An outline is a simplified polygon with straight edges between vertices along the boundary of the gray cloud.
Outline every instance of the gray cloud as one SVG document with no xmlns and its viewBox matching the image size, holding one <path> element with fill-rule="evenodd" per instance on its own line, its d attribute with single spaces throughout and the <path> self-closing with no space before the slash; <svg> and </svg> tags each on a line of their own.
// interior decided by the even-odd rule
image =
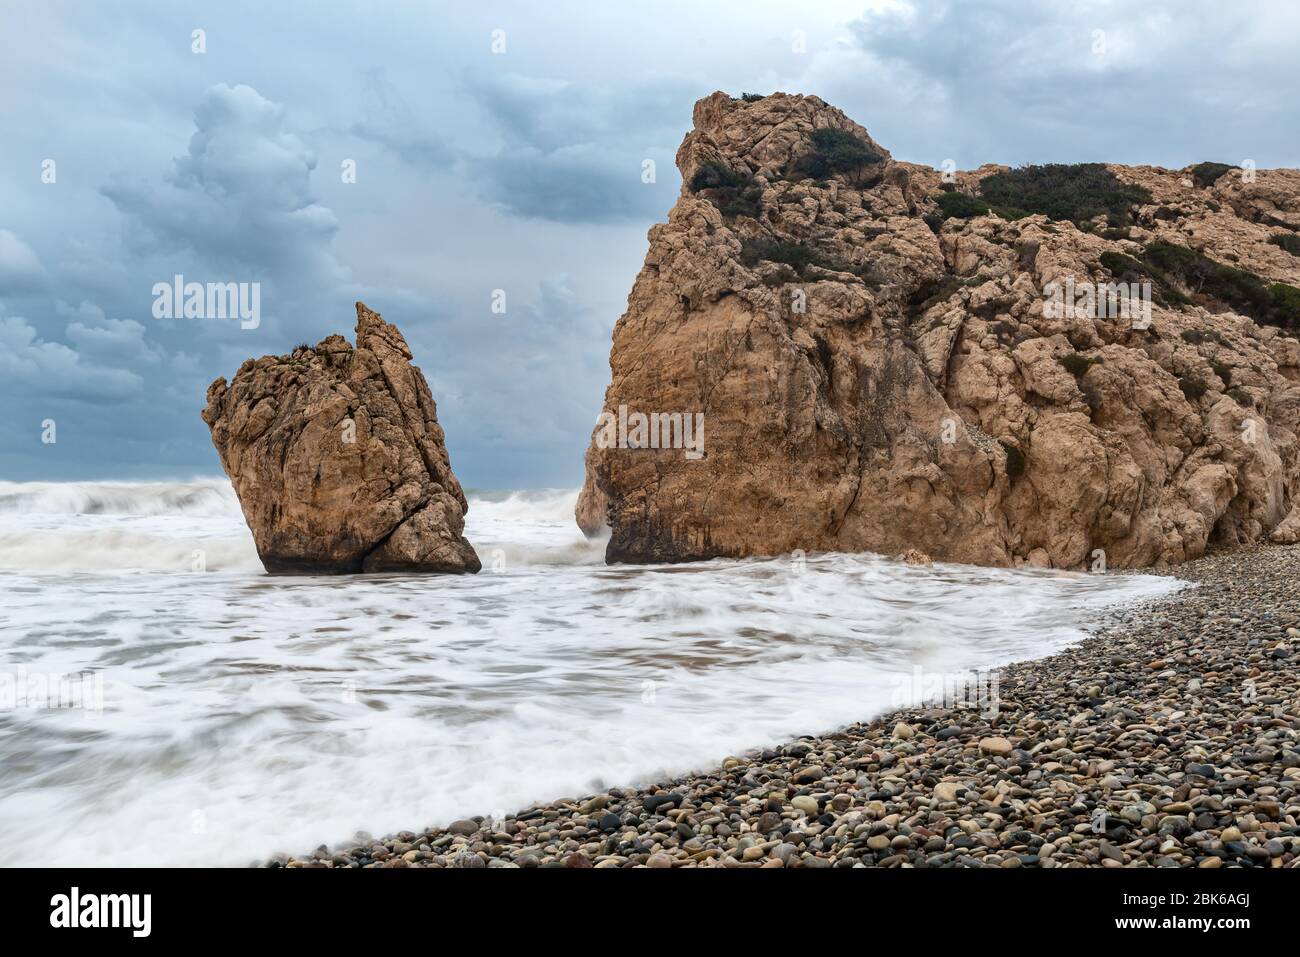
<svg viewBox="0 0 1300 957">
<path fill-rule="evenodd" d="M 0 376 L 6 380 L 6 393 L 20 388 L 35 389 L 50 397 L 107 403 L 113 403 L 138 395 L 144 382 L 139 375 L 125 369 L 89 364 L 77 350 L 60 343 L 41 340 L 34 327 L 21 317 L 0 317 Z"/>
<path fill-rule="evenodd" d="M 144 253 L 184 247 L 210 263 L 304 278 L 313 282 L 342 281 L 343 271 L 327 248 L 339 226 L 335 213 L 314 201 L 310 178 L 317 164 L 316 155 L 285 127 L 285 110 L 246 85 L 218 84 L 208 89 L 194 111 L 195 130 L 186 153 L 176 159 L 173 173 L 162 183 L 115 181 L 102 189 L 126 219 L 128 238 Z"/>
<path fill-rule="evenodd" d="M 1176 166 L 1209 159 L 1237 162 L 1252 157 L 1262 166 L 1295 164 L 1298 158 L 1294 129 L 1300 113 L 1292 96 L 1300 71 L 1277 39 L 1300 31 L 1300 11 L 1254 0 L 1228 5 L 1210 0 L 1171 2 L 1098 2 L 1063 5 L 1010 0 L 975 3 L 938 0 L 925 3 L 892 3 L 865 14 L 850 27 L 854 46 L 867 56 L 861 63 L 877 93 L 868 102 L 858 93 L 842 103 L 898 154 L 934 165 L 951 156 L 965 169 L 987 162 L 1010 163 L 1098 160 Z"/>
<path fill-rule="evenodd" d="M 1279 3 L 1166 0 L 1065 4 L 885 0 L 719 3 L 667 0 L 647 11 L 561 0 L 543 6 L 515 0 L 430 14 L 420 5 L 398 5 L 360 31 L 351 6 L 319 0 L 311 26 L 275 5 L 232 0 L 204 12 L 209 53 L 190 53 L 193 13 L 165 0 L 141 0 L 125 9 L 11 0 L 0 40 L 0 71 L 16 92 L 0 103 L 6 136 L 0 172 L 0 478 L 183 477 L 220 470 L 200 413 L 207 384 L 246 359 L 352 330 L 352 301 L 360 297 L 401 327 L 433 388 L 455 468 L 467 486 L 574 485 L 607 378 L 610 334 L 644 255 L 648 225 L 664 218 L 680 187 L 672 156 L 690 124 L 692 102 L 716 89 L 815 93 L 847 111 L 901 158 L 934 164 L 1099 159 L 1179 165 L 1204 159 L 1297 165 L 1294 37 L 1300 30 L 1300 10 Z M 180 273 L 196 281 L 261 281 L 264 321 L 253 331 L 223 321 L 157 321 L 150 313 L 152 285 Z M 509 53 L 494 57 L 487 40 L 496 27 L 509 31 Z M 40 422 L 58 420 L 58 445 L 40 443 Z M 58 159 L 58 184 L 39 182 L 43 159 Z M 339 164 L 352 158 L 360 167 L 356 183 L 342 182 Z M 510 297 L 504 317 L 487 308 L 496 288 Z M 657 183 L 641 182 L 644 160 L 655 160 Z M 1105 30 L 1105 55 L 1092 52 L 1094 29 Z"/>
<path fill-rule="evenodd" d="M 347 132 L 356 138 L 383 146 L 406 162 L 416 166 L 438 169 L 451 167 L 456 160 L 455 152 L 442 137 L 422 129 L 419 120 L 408 103 L 389 78 L 386 69 L 379 67 L 365 71 L 363 102 L 364 117 L 348 127 Z"/>
<path fill-rule="evenodd" d="M 681 82 L 664 82 L 625 89 L 583 87 L 569 81 L 507 73 L 502 77 L 473 81 L 468 90 L 495 122 L 504 143 L 497 154 L 465 160 L 469 171 L 480 183 L 486 198 L 510 214 L 563 222 L 596 223 L 658 216 L 670 205 L 680 181 L 672 159 L 681 131 L 682 106 L 689 100 Z M 653 163 L 653 182 L 643 175 L 647 161 Z"/>
<path fill-rule="evenodd" d="M 0 229 L 0 294 L 8 295 L 33 291 L 43 286 L 46 280 L 46 273 L 39 259 L 33 250 L 12 232 L 6 229 Z"/>
</svg>

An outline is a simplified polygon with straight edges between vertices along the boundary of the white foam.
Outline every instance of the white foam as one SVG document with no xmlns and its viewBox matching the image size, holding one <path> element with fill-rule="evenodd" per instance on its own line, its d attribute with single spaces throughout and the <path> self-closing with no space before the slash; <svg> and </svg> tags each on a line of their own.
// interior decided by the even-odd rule
<svg viewBox="0 0 1300 957">
<path fill-rule="evenodd" d="M 376 833 L 428 825 L 710 766 L 728 754 L 863 719 L 901 702 L 916 667 L 950 673 L 1048 653 L 1076 640 L 1113 603 L 1166 594 L 1178 585 L 1171 579 L 903 565 L 874 556 L 810 555 L 804 568 L 785 559 L 707 562 L 681 566 L 605 566 L 571 521 L 574 493 L 472 494 L 467 533 L 486 562 L 481 575 L 461 577 L 280 578 L 263 575 L 229 489 L 98 485 L 91 490 L 0 485 L 0 500 L 29 503 L 0 514 L 0 672 L 90 672 L 104 677 L 104 712 L 0 711 L 0 864 L 146 865 L 243 864 L 278 850 L 301 852 L 364 829 Z M 190 572 L 193 548 L 207 549 L 207 573 Z"/>
</svg>

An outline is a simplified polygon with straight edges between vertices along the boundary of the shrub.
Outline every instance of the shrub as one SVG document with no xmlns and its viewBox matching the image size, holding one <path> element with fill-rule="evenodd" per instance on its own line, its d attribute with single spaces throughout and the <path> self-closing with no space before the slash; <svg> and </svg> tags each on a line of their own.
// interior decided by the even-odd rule
<svg viewBox="0 0 1300 957">
<path fill-rule="evenodd" d="M 1172 221 L 1183 217 L 1183 213 L 1169 206 L 1159 206 L 1154 213 L 1154 219 L 1162 221 Z"/>
<path fill-rule="evenodd" d="M 1239 387 L 1228 388 L 1226 394 L 1240 405 L 1244 407 L 1253 407 L 1253 401 L 1250 395 L 1243 389 Z"/>
<path fill-rule="evenodd" d="M 765 95 L 752 93 L 742 92 L 740 99 L 745 102 L 756 102 L 765 99 Z"/>
<path fill-rule="evenodd" d="M 1099 259 L 1100 264 L 1108 270 L 1117 281 L 1126 282 L 1153 281 L 1153 295 L 1159 303 L 1169 306 L 1174 306 L 1189 303 L 1190 299 L 1178 290 L 1167 283 L 1158 281 L 1155 270 L 1148 264 L 1128 255 L 1113 250 L 1102 253 Z"/>
<path fill-rule="evenodd" d="M 1076 377 L 1083 376 L 1093 364 L 1100 363 L 1100 359 L 1087 357 L 1077 353 L 1072 353 L 1059 357 L 1060 364 L 1069 372 Z"/>
<path fill-rule="evenodd" d="M 741 263 L 751 268 L 761 261 L 767 261 L 788 265 L 801 277 L 808 266 L 818 263 L 817 251 L 806 245 L 771 239 L 749 239 L 742 244 Z"/>
<path fill-rule="evenodd" d="M 692 192 L 709 191 L 709 198 L 719 209 L 725 217 L 747 216 L 758 218 L 762 213 L 762 191 L 750 175 L 738 173 L 718 163 L 709 163 L 702 166 L 691 179 L 690 188 Z"/>
<path fill-rule="evenodd" d="M 857 183 L 862 181 L 866 167 L 881 162 L 883 157 L 852 132 L 833 128 L 821 128 L 811 134 L 812 150 L 797 160 L 793 168 L 795 172 L 814 179 L 823 180 L 840 173 L 849 174 Z"/>
<path fill-rule="evenodd" d="M 748 177 L 739 174 L 729 168 L 718 163 L 707 163 L 702 166 L 691 179 L 689 187 L 692 192 L 699 192 L 704 189 L 725 188 L 733 188 L 742 186 L 748 181 Z"/>
<path fill-rule="evenodd" d="M 1191 167 L 1191 172 L 1194 183 L 1199 187 L 1204 188 L 1211 186 L 1222 176 L 1230 170 L 1238 168 L 1229 164 L 1210 162 L 1202 162 Z"/>
<path fill-rule="evenodd" d="M 1300 257 L 1300 234 L 1292 233 L 1278 233 L 1270 236 L 1268 242 L 1281 248 L 1294 256 Z"/>
<path fill-rule="evenodd" d="M 1000 442 L 1006 456 L 1006 473 L 1009 478 L 1015 478 L 1024 474 L 1026 466 L 1026 460 L 1024 454 L 1017 447 L 1005 442 Z"/>
<path fill-rule="evenodd" d="M 1030 166 L 990 175 L 981 181 L 980 192 L 993 205 L 1045 215 L 1054 220 L 1086 221 L 1103 214 L 1126 215 L 1131 205 L 1151 202 L 1151 195 L 1145 188 L 1122 183 L 1105 165 L 1098 163 L 1080 164 L 1053 164 Z"/>
<path fill-rule="evenodd" d="M 1200 345 L 1207 341 L 1222 344 L 1222 336 L 1218 333 L 1213 331 L 1191 330 L 1186 330 L 1181 333 L 1181 337 L 1184 341 L 1194 345 Z"/>
<path fill-rule="evenodd" d="M 763 238 L 746 240 L 742 243 L 741 262 L 751 269 L 763 260 L 788 266 L 799 278 L 804 278 L 809 267 L 815 266 L 826 270 L 853 274 L 871 286 L 877 286 L 880 281 L 867 266 L 855 266 L 828 258 L 813 247 L 804 244 L 787 242 L 780 240 Z"/>
<path fill-rule="evenodd" d="M 946 300 L 962 288 L 981 285 L 986 281 L 980 277 L 960 278 L 948 275 L 939 280 L 933 280 L 922 283 L 909 299 L 909 312 L 914 315 L 920 315 L 935 305 Z"/>
<path fill-rule="evenodd" d="M 953 191 L 946 191 L 936 196 L 935 200 L 944 218 L 960 218 L 965 219 L 988 214 L 990 210 L 989 203 L 971 195 Z"/>
<path fill-rule="evenodd" d="M 1016 220 L 1029 214 L 1023 210 L 992 205 L 978 197 L 952 190 L 946 190 L 933 198 L 940 209 L 939 222 L 952 218 L 967 219 L 991 213 L 1008 220 Z"/>
<path fill-rule="evenodd" d="M 1144 273 L 1142 264 L 1132 257 L 1116 251 L 1108 251 L 1101 254 L 1099 258 L 1100 264 L 1110 271 L 1116 279 L 1130 275 L 1134 278 L 1140 278 Z"/>
<path fill-rule="evenodd" d="M 1196 377 L 1192 376 L 1183 376 L 1178 381 L 1179 386 L 1185 397 L 1192 401 L 1197 401 L 1208 391 L 1208 387 L 1203 381 Z"/>
<path fill-rule="evenodd" d="M 731 218 L 739 216 L 760 217 L 763 210 L 761 189 L 755 185 L 745 187 L 725 187 L 718 190 L 715 202 L 723 216 Z"/>
<path fill-rule="evenodd" d="M 1273 302 L 1268 286 L 1259 277 L 1238 268 L 1219 263 L 1197 250 L 1159 240 L 1147 246 L 1142 257 L 1168 285 L 1176 284 L 1189 294 L 1202 294 L 1259 320 L 1273 324 L 1268 318 Z"/>
<path fill-rule="evenodd" d="M 1277 325 L 1286 330 L 1294 332 L 1300 330 L 1300 288 L 1282 283 L 1274 283 L 1269 289 L 1273 299 L 1273 308 L 1272 313 Z"/>
<path fill-rule="evenodd" d="M 1217 262 L 1198 250 L 1163 241 L 1148 244 L 1137 260 L 1111 252 L 1102 254 L 1100 262 L 1118 276 L 1121 269 L 1149 278 L 1160 291 L 1162 301 L 1173 304 L 1186 304 L 1199 297 L 1248 316 L 1262 324 L 1275 326 L 1290 332 L 1300 331 L 1300 289 L 1283 283 L 1269 284 L 1258 276 L 1236 267 Z"/>
<path fill-rule="evenodd" d="M 1212 360 L 1209 364 L 1216 375 L 1223 383 L 1225 388 L 1231 385 L 1232 372 L 1231 368 L 1220 362 Z"/>
</svg>

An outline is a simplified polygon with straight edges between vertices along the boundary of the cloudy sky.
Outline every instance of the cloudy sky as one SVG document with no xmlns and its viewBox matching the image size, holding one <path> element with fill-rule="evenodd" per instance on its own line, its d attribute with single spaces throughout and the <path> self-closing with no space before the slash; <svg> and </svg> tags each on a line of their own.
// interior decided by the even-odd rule
<svg viewBox="0 0 1300 957">
<path fill-rule="evenodd" d="M 432 386 L 457 474 L 471 488 L 575 486 L 606 382 L 609 337 L 645 252 L 647 227 L 664 218 L 681 185 L 671 159 L 690 123 L 692 102 L 716 90 L 814 93 L 842 108 L 899 158 L 929 165 L 1104 160 L 1178 167 L 1205 159 L 1300 167 L 1299 3 L 1183 0 L 1116 2 L 869 0 L 617 3 L 567 2 L 243 2 L 0 0 L 0 479 L 184 478 L 221 471 L 200 414 L 207 385 L 247 359 L 351 330 L 358 298 L 400 325 Z M 261 325 L 245 330 L 237 320 L 154 318 L 152 287 L 180 273 L 189 281 L 261 283 Z M 44 420 L 56 422 L 57 442 L 41 442 Z M 496 289 L 506 292 L 505 314 L 491 311 Z M 646 159 L 656 163 L 656 182 L 642 182 Z M 206 52 L 195 52 L 194 30 L 203 29 Z M 355 163 L 356 182 L 343 181 L 346 161 Z"/>
</svg>

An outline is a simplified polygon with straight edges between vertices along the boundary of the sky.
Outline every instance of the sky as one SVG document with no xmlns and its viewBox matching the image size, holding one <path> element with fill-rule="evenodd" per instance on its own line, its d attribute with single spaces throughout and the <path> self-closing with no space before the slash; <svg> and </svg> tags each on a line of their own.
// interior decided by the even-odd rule
<svg viewBox="0 0 1300 957">
<path fill-rule="evenodd" d="M 715 91 L 815 93 L 859 122 L 898 159 L 931 165 L 1103 161 L 1180 167 L 1203 160 L 1300 167 L 1300 3 L 1145 0 L 1118 2 L 867 0 L 615 3 L 567 2 L 243 2 L 0 0 L 0 480 L 179 480 L 221 473 L 201 412 L 208 384 L 252 358 L 353 331 L 357 298 L 400 327 L 433 391 L 455 472 L 467 488 L 575 487 L 608 379 L 609 339 L 646 252 L 648 227 L 664 220 L 682 185 L 673 162 L 696 100 Z M 261 320 L 156 317 L 154 287 L 180 274 L 186 281 L 259 284 Z"/>
</svg>

